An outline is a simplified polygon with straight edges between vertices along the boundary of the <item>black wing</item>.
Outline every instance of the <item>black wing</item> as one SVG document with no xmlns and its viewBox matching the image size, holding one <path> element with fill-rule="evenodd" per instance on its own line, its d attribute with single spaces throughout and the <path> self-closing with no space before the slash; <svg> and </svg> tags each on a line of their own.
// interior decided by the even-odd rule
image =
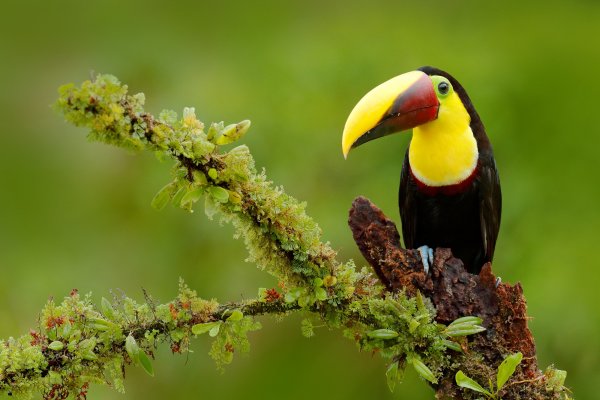
<svg viewBox="0 0 600 400">
<path fill-rule="evenodd" d="M 409 161 L 408 156 L 408 149 L 404 159 L 401 175 L 399 193 L 399 208 L 402 225 L 402 230 L 404 245 L 406 249 L 413 249 L 416 235 L 417 217 L 417 202 L 415 196 L 415 189 L 410 187 L 413 183 L 411 182 Z"/>
<path fill-rule="evenodd" d="M 481 160 L 479 178 L 480 214 L 481 232 L 485 253 L 486 261 L 492 261 L 495 247 L 500 225 L 502 201 L 501 200 L 501 191 L 499 177 L 493 156 L 490 154 L 489 159 Z"/>
</svg>

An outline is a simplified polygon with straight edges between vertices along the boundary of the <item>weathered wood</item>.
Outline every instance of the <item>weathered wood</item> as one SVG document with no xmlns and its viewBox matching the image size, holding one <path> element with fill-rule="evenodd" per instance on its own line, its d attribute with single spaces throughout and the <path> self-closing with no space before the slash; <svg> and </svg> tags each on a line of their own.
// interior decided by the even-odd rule
<svg viewBox="0 0 600 400">
<path fill-rule="evenodd" d="M 436 321 L 447 324 L 460 317 L 472 315 L 481 317 L 487 330 L 483 333 L 468 338 L 467 352 L 475 352 L 483 357 L 482 364 L 487 365 L 493 371 L 506 355 L 520 351 L 524 358 L 514 377 L 515 381 L 532 381 L 531 384 L 509 385 L 503 392 L 503 399 L 542 398 L 554 398 L 540 396 L 539 383 L 544 377 L 537 365 L 534 339 L 529 329 L 526 303 L 521 285 L 502 283 L 496 287 L 496 279 L 488 262 L 477 276 L 466 271 L 461 260 L 454 258 L 450 250 L 439 248 L 435 250 L 434 262 L 429 274 L 425 274 L 419 253 L 415 250 L 406 250 L 401 247 L 399 233 L 394 223 L 366 198 L 358 196 L 350 209 L 349 224 L 358 247 L 381 281 L 389 291 L 406 290 L 410 295 L 419 291 L 431 300 L 437 311 Z M 438 398 L 462 398 L 462 390 L 458 389 L 454 381 L 455 370 L 448 370 L 438 385 L 434 385 Z"/>
</svg>

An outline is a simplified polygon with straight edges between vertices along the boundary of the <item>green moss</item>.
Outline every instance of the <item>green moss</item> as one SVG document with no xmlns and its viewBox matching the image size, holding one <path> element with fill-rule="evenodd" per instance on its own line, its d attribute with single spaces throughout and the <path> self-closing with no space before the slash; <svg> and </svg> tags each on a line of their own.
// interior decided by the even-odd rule
<svg viewBox="0 0 600 400">
<path fill-rule="evenodd" d="M 175 353 L 187 352 L 191 334 L 191 326 L 198 322 L 224 318 L 223 327 L 210 354 L 217 360 L 219 367 L 233 358 L 233 349 L 242 352 L 249 350 L 247 333 L 261 327 L 251 316 L 244 316 L 239 312 L 233 314 L 220 311 L 218 303 L 214 300 L 203 300 L 180 280 L 179 293 L 176 299 L 170 303 L 155 305 L 149 295 L 142 304 L 129 297 L 120 297 L 113 302 L 103 298 L 98 307 L 93 304 L 89 295 L 82 296 L 75 290 L 59 304 L 50 299 L 40 314 L 39 329 L 21 337 L 0 341 L 0 392 L 10 393 L 17 398 L 30 398 L 35 391 L 53 399 L 58 392 L 75 394 L 91 383 L 105 383 L 123 392 L 123 365 L 133 363 L 152 373 L 151 361 L 146 354 L 152 353 L 159 344 L 168 342 Z M 135 348 L 133 352 L 131 342 Z"/>
<path fill-rule="evenodd" d="M 211 216 L 219 213 L 223 221 L 232 222 L 249 249 L 249 261 L 279 278 L 290 289 L 300 286 L 316 277 L 334 276 L 339 265 L 335 260 L 335 253 L 328 245 L 321 243 L 321 231 L 317 224 L 305 214 L 305 205 L 285 193 L 281 187 L 274 186 L 263 173 L 256 172 L 253 159 L 247 147 L 242 145 L 223 152 L 218 144 L 235 142 L 246 133 L 250 125 L 249 120 L 226 126 L 222 123 L 211 124 L 208 132 L 204 133 L 204 124 L 197 119 L 193 108 L 185 108 L 181 120 L 173 111 L 163 111 L 157 120 L 143 111 L 144 96 L 140 94 L 129 96 L 126 87 L 110 75 L 100 75 L 93 81 L 86 81 L 79 88 L 72 85 L 65 85 L 59 90 L 60 96 L 57 106 L 71 123 L 90 128 L 90 139 L 128 148 L 145 149 L 157 152 L 176 161 L 173 180 L 158 193 L 152 204 L 157 208 L 164 207 L 170 198 L 178 206 L 191 211 L 202 195 L 207 195 L 207 213 Z"/>
<path fill-rule="evenodd" d="M 259 330 L 261 328 L 261 324 L 250 317 L 244 317 L 237 321 L 228 320 L 221 324 L 213 342 L 209 353 L 216 363 L 219 370 L 223 371 L 224 366 L 232 362 L 236 352 L 248 352 L 250 348 L 250 344 L 247 336 L 248 332 Z"/>
</svg>

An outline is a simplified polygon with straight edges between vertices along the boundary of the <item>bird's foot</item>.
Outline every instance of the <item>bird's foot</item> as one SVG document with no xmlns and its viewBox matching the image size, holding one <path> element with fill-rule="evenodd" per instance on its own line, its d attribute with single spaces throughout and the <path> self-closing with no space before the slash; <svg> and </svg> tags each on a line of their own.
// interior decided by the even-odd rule
<svg viewBox="0 0 600 400">
<path fill-rule="evenodd" d="M 499 288 L 498 287 L 502 281 L 501 277 L 497 277 L 495 283 L 495 288 Z"/>
<path fill-rule="evenodd" d="M 424 245 L 417 248 L 421 256 L 422 263 L 423 263 L 424 271 L 427 275 L 429 273 L 430 265 L 433 265 L 434 256 L 434 252 L 433 249 L 426 245 Z"/>
</svg>

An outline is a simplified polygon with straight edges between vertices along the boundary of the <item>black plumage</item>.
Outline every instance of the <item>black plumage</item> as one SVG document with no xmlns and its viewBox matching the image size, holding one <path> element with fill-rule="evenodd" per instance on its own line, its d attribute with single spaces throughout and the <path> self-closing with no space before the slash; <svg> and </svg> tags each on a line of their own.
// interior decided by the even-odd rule
<svg viewBox="0 0 600 400">
<path fill-rule="evenodd" d="M 432 67 L 424 67 L 419 69 L 429 75 L 440 75 L 446 77 L 451 83 L 470 116 L 470 126 L 477 143 L 479 156 L 477 167 L 472 176 L 465 181 L 451 187 L 426 187 L 415 178 L 411 173 L 407 150 L 402 169 L 399 193 L 399 204 L 405 248 L 416 248 L 426 245 L 432 248 L 443 247 L 451 248 L 454 255 L 462 260 L 469 272 L 478 274 L 485 262 L 492 261 L 500 224 L 501 210 L 501 192 L 499 178 L 491 146 L 483 125 L 466 92 L 459 82 L 446 72 Z"/>
</svg>

